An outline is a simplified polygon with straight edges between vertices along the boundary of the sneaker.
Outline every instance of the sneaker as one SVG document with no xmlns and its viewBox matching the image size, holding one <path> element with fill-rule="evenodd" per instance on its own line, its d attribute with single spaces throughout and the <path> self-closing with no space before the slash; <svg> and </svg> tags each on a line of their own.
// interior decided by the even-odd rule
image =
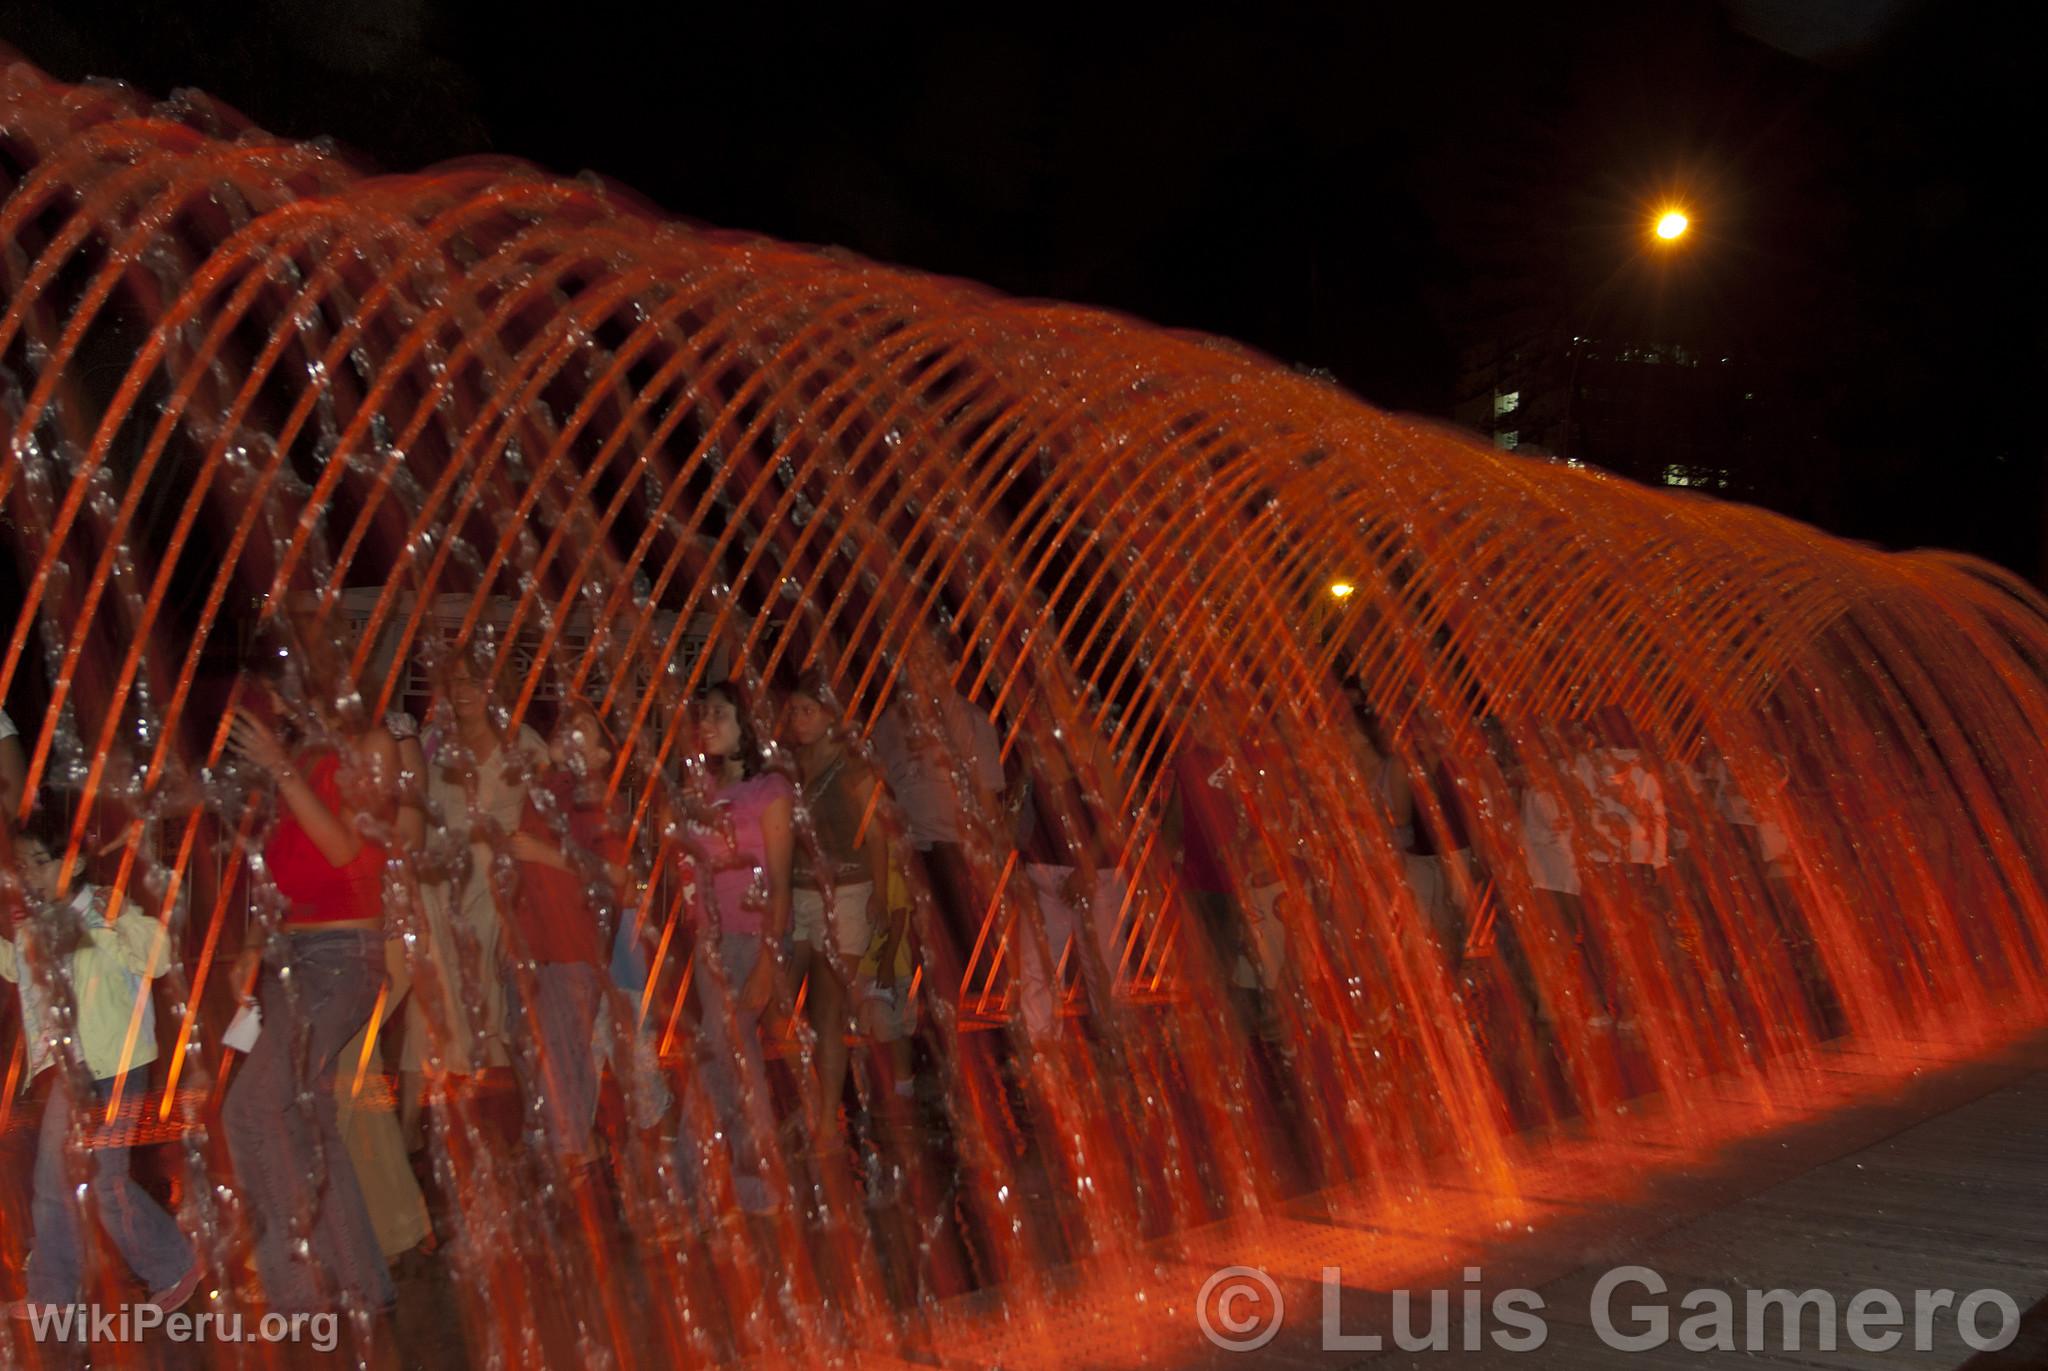
<svg viewBox="0 0 2048 1371">
<path fill-rule="evenodd" d="M 166 1314 L 176 1311 L 189 1301 L 200 1285 L 204 1272 L 203 1263 L 196 1257 L 186 1275 L 169 1288 L 151 1295 L 149 1302 Z"/>
</svg>

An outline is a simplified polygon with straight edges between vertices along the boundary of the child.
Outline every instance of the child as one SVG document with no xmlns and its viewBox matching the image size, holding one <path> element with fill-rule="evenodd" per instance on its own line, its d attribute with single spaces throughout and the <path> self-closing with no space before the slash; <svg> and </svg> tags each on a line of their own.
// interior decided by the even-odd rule
<svg viewBox="0 0 2048 1371">
<path fill-rule="evenodd" d="M 888 1060 L 886 1078 L 897 1098 L 908 1099 L 913 1093 L 911 1040 L 916 1024 L 916 1010 L 911 995 L 915 966 L 909 933 L 910 898 L 902 874 L 892 867 L 889 873 L 886 917 L 877 924 L 870 944 L 858 966 L 859 1004 L 857 1014 L 861 1028 L 879 1050 L 886 1049 Z"/>
<path fill-rule="evenodd" d="M 26 1269 L 27 1301 L 11 1311 L 24 1318 L 29 1307 L 76 1303 L 84 1297 L 83 1240 L 66 1151 L 73 1107 L 119 1099 L 128 1115 L 147 1089 L 147 1065 L 157 1057 L 154 1012 L 146 984 L 167 966 L 168 942 L 163 926 L 129 903 L 110 921 L 106 893 L 84 883 L 68 893 L 59 888 L 61 839 L 41 814 L 33 830 L 15 840 L 15 853 L 28 898 L 12 912 L 13 939 L 0 942 L 0 976 L 20 987 L 31 1079 L 53 1064 L 59 1002 L 67 980 L 75 1011 L 74 1034 L 92 1080 L 92 1100 L 76 1101 L 61 1068 L 49 1082 L 34 1170 L 33 1247 Z M 187 1303 L 201 1281 L 202 1263 L 172 1217 L 133 1180 L 124 1141 L 95 1147 L 90 1190 L 102 1223 L 128 1265 L 151 1291 L 150 1302 L 168 1313 Z"/>
<path fill-rule="evenodd" d="M 910 934 L 910 895 L 902 873 L 892 865 L 888 875 L 884 917 L 876 922 L 872 939 L 856 970 L 857 1022 L 873 1045 L 872 1061 L 878 1081 L 876 1113 L 888 1134 L 888 1155 L 883 1154 L 880 1135 L 863 1155 L 868 1172 L 868 1203 L 878 1208 L 901 1199 L 911 1162 L 921 1151 L 915 1112 L 911 1107 L 914 1091 L 912 1042 L 917 1015 L 912 993 L 916 962 Z"/>
</svg>

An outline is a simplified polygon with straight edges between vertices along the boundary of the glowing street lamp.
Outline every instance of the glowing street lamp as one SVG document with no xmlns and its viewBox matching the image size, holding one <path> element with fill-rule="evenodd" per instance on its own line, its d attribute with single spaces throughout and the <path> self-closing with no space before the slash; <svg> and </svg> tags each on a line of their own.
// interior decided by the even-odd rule
<svg viewBox="0 0 2048 1371">
<path fill-rule="evenodd" d="M 1573 465 L 1579 465 L 1580 433 L 1574 422 L 1578 406 L 1580 367 L 1585 355 L 1583 344 L 1586 340 L 1574 334 L 1570 351 L 1570 367 L 1567 378 L 1565 402 L 1558 453 Z M 1677 205 L 1669 202 L 1655 211 L 1647 227 L 1655 250 L 1675 252 L 1692 228 L 1690 216 Z"/>
<path fill-rule="evenodd" d="M 1340 601 L 1346 600 L 1355 593 L 1356 587 L 1351 583 L 1344 581 L 1335 581 L 1330 584 L 1328 591 L 1332 599 Z"/>
</svg>

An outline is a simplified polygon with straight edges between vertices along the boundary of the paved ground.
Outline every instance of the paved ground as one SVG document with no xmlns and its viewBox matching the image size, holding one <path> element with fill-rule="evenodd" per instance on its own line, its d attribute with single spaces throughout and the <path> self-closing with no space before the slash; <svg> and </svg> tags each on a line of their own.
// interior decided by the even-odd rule
<svg viewBox="0 0 2048 1371">
<path fill-rule="evenodd" d="M 1188 1234 L 1142 1281 L 1092 1271 L 1037 1322 L 961 1320 L 940 1354 L 945 1366 L 1355 1367 L 1383 1371 L 1409 1367 L 1580 1368 L 1958 1368 L 2041 1371 L 2048 1363 L 2040 1301 L 2048 1291 L 2048 1036 L 1977 1059 L 1929 1043 L 1877 1057 L 1848 1048 L 1832 1055 L 1811 1086 L 1811 1107 L 1718 1147 L 1699 1149 L 1683 1121 L 1648 1112 L 1628 1143 L 1594 1146 L 1563 1138 L 1533 1150 L 1519 1171 L 1525 1190 L 1518 1211 L 1453 1185 L 1402 1197 L 1324 1195 L 1296 1203 L 1285 1216 Z M 1228 1352 L 1200 1334 L 1195 1307 L 1202 1283 L 1233 1264 L 1259 1268 L 1280 1294 L 1286 1316 L 1277 1334 L 1254 1351 Z M 1591 1299 L 1602 1275 L 1630 1263 L 1651 1269 L 1668 1285 L 1670 1341 L 1660 1349 L 1622 1351 L 1600 1338 Z M 2013 1346 L 1979 1361 L 1957 1333 L 1954 1309 L 1930 1309 L 1928 1345 L 1918 1349 L 1912 1306 L 1917 1290 L 1998 1291 L 2026 1312 Z M 1778 1314 L 1769 1313 L 1758 1350 L 1748 1350 L 1747 1292 L 1825 1290 L 1836 1302 L 1834 1349 L 1820 1348 L 1818 1304 L 1805 1305 L 1796 1352 Z M 1446 1349 L 1404 1352 L 1397 1346 L 1393 1289 L 1447 1292 Z M 1695 1308 L 1679 1308 L 1680 1297 L 1708 1287 L 1730 1293 L 1736 1351 L 1688 1351 L 1678 1337 Z M 1535 1351 L 1502 1352 L 1491 1335 L 1519 1331 L 1493 1317 L 1493 1298 L 1517 1287 L 1538 1293 L 1546 1339 Z M 1868 1325 L 1848 1322 L 1851 1300 L 1865 1290 L 1892 1291 L 1904 1311 L 1901 1347 L 1867 1352 L 1853 1336 L 1882 1334 L 1880 1300 Z M 1325 1270 L 1342 1271 L 1327 1297 L 1340 1336 L 1381 1339 L 1379 1349 L 1325 1345 Z M 1271 1306 L 1250 1290 L 1234 1307 L 1211 1312 L 1249 1325 Z M 1626 1313 L 1644 1292 L 1626 1286 L 1611 1303 L 1619 1333 L 1636 1330 Z M 1432 1327 L 1428 1294 L 1418 1296 L 1407 1329 L 1426 1336 Z M 2002 1320 L 1987 1304 L 1977 1325 L 1990 1336 Z M 1466 1292 L 1479 1316 L 1466 1351 Z"/>
<path fill-rule="evenodd" d="M 1724 1098 L 1702 1120 L 1668 1115 L 1644 1101 L 1624 1139 L 1594 1144 L 1568 1135 L 1533 1141 L 1514 1169 L 1522 1194 L 1513 1200 L 1451 1182 L 1392 1197 L 1361 1189 L 1306 1197 L 1257 1222 L 1214 1225 L 1152 1248 L 1139 1261 L 1060 1272 L 1046 1298 L 993 1315 L 985 1299 L 954 1300 L 909 1363 L 879 1348 L 854 1356 L 858 1366 L 1025 1367 L 1398 1368 L 1757 1368 L 1761 1371 L 1904 1367 L 2042 1371 L 2048 1355 L 2048 1034 L 1984 1057 L 1927 1043 L 1878 1055 L 1843 1047 L 1799 1084 L 1795 1106 Z M 1745 1292 L 1780 1288 L 1829 1291 L 1841 1312 L 1835 1349 L 1817 1348 L 1817 1319 L 1809 1306 L 1796 1352 L 1773 1321 L 1762 1351 L 1690 1353 L 1676 1339 L 1691 1310 L 1674 1307 L 1682 1292 L 1730 1291 L 1737 1344 L 1745 1338 Z M 461 1311 L 475 1304 L 454 1287 L 446 1257 L 410 1257 L 400 1269 L 401 1304 L 371 1365 L 444 1369 L 484 1364 L 465 1344 Z M 1670 1287 L 1672 1343 L 1658 1350 L 1623 1352 L 1601 1341 L 1590 1312 L 1600 1275 L 1628 1263 L 1653 1269 Z M 1255 1351 L 1228 1352 L 1203 1335 L 1196 1308 L 1201 1289 L 1224 1267 L 1255 1267 L 1285 1303 L 1280 1328 Z M 1935 1314 L 1927 1349 L 1912 1348 L 1912 1294 L 1920 1289 L 2000 1290 L 2026 1313 L 2012 1347 L 1972 1360 L 1949 1308 Z M 1907 1311 L 1906 1347 L 1874 1353 L 1853 1346 L 1846 1307 L 1864 1289 L 1894 1291 Z M 1445 1350 L 1401 1351 L 1391 1290 L 1446 1291 Z M 1514 1288 L 1537 1292 L 1546 1337 L 1540 1350 L 1509 1354 L 1490 1340 L 1518 1330 L 1495 1316 L 1494 1297 Z M 140 1348 L 98 1349 L 93 1363 L 179 1370 L 238 1364 L 155 1341 Z M 1268 1313 L 1254 1294 L 1222 1306 L 1211 1286 L 1211 1326 L 1224 1333 Z M 348 1364 L 304 1351 L 238 1363 L 269 1368 Z M 664 1297 L 636 1273 L 620 1272 L 625 1304 Z M 84 1363 L 23 1346 L 15 1360 L 46 1367 Z M 1426 1335 L 1432 1324 L 1429 1295 L 1420 1295 L 1406 1327 Z M 1350 1345 L 1323 1346 L 1326 1320 Z M 1985 1307 L 1979 1326 L 1995 1332 L 1999 1311 Z M 1622 1315 L 1641 1293 L 1630 1289 L 1613 1306 Z M 1466 1295 L 1476 1318 L 1466 1350 Z"/>
<path fill-rule="evenodd" d="M 1964 1371 L 2040 1371 L 2048 1366 L 2048 1299 L 2037 1304 L 2024 1316 L 2019 1334 L 2011 1345 L 1998 1351 L 1980 1354 L 1968 1363 Z"/>
</svg>

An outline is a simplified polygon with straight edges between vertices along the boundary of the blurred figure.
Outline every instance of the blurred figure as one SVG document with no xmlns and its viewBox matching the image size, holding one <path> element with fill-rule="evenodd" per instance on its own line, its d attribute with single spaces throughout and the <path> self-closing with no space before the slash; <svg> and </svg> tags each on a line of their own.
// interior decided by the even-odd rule
<svg viewBox="0 0 2048 1371">
<path fill-rule="evenodd" d="M 1112 839 L 1098 819 L 1070 752 L 1088 755 L 1100 780 L 1114 779 L 1106 753 L 1067 687 L 1055 675 L 1046 677 L 1035 708 L 1044 712 L 1044 735 L 1064 744 L 1041 749 L 1029 759 L 1030 775 L 1013 800 L 1020 868 L 1035 898 L 1040 924 L 1036 929 L 1021 919 L 1013 930 L 1020 1004 L 1025 1025 L 1034 1041 L 1051 1036 L 1064 995 L 1058 970 L 1071 953 L 1098 1008 L 1106 1007 L 1113 991 L 1110 978 L 1118 959 L 1116 935 L 1126 890 Z"/>
<path fill-rule="evenodd" d="M 371 1084 L 384 1085 L 384 1063 L 380 1035 L 409 990 L 410 976 L 396 936 L 387 936 L 384 950 L 386 974 L 379 991 L 381 1008 L 340 1052 L 333 1082 L 339 1126 L 383 1255 L 390 1261 L 433 1240 L 432 1224 L 420 1183 L 409 1163 L 397 1110 L 384 1108 Z M 351 626 L 324 611 L 318 593 L 297 590 L 287 597 L 287 616 L 307 694 L 340 714 L 359 712 L 363 703 L 348 667 L 354 638 Z M 417 855 L 425 835 L 423 788 L 425 767 L 414 720 L 396 710 L 386 715 L 381 725 L 396 750 L 400 764 L 391 836 L 396 850 Z"/>
<path fill-rule="evenodd" d="M 700 859 L 711 874 L 708 908 L 696 928 L 697 1071 L 692 1074 L 716 1113 L 716 1125 L 732 1146 L 737 1200 L 749 1213 L 771 1213 L 780 1207 L 767 1176 L 768 1144 L 774 1133 L 760 1024 L 776 986 L 778 953 L 790 930 L 795 796 L 789 781 L 779 773 L 760 771 L 762 751 L 736 686 L 717 683 L 701 693 L 696 721 L 697 745 L 713 778 L 712 802 L 719 812 L 719 826 L 700 836 Z M 696 1142 L 685 1134 L 682 1157 L 687 1174 L 702 1175 L 690 1153 Z"/>
<path fill-rule="evenodd" d="M 869 1173 L 868 1200 L 872 1207 L 892 1203 L 902 1195 L 910 1169 L 921 1150 L 919 1124 L 911 1104 L 915 1094 L 913 1039 L 917 1025 L 915 992 L 917 966 L 911 933 L 910 893 L 901 871 L 893 864 L 888 875 L 886 907 L 875 923 L 872 939 L 859 964 L 854 986 L 857 1025 L 872 1045 L 871 1060 L 876 1079 L 874 1112 L 883 1130 L 873 1135 L 863 1157 Z M 879 1144 L 886 1134 L 892 1155 L 886 1158 Z"/>
<path fill-rule="evenodd" d="M 67 835 L 40 815 L 40 821 L 14 841 L 14 854 L 29 898 L 11 913 L 11 939 L 0 942 L 0 978 L 19 985 L 30 1080 L 46 1085 L 34 1170 L 33 1247 L 26 1266 L 27 1306 L 71 1304 L 86 1297 L 85 1245 L 79 1205 L 81 1190 L 90 1195 L 102 1225 L 157 1307 L 167 1312 L 186 1304 L 199 1285 L 204 1266 L 172 1217 L 131 1176 L 127 1141 L 99 1140 L 90 1153 L 90 1183 L 77 1188 L 68 1151 L 74 1109 L 89 1108 L 89 1130 L 114 1100 L 120 1102 L 115 1128 L 125 1133 L 141 1115 L 150 1066 L 158 1054 L 154 1009 L 148 986 L 169 964 L 166 927 L 128 903 L 118 912 L 108 909 L 109 893 L 85 883 L 68 892 L 60 887 L 60 860 Z M 81 1094 L 53 1049 L 61 1039 L 74 1040 L 88 1074 L 89 1094 Z"/>
<path fill-rule="evenodd" d="M 652 867 L 643 883 L 625 868 L 630 860 L 630 831 L 619 830 L 613 852 L 622 877 L 613 906 L 600 911 L 598 930 L 606 958 L 606 973 L 594 1035 L 594 1054 L 600 1067 L 608 1066 L 624 1094 L 633 1128 L 653 1130 L 672 1107 L 674 1097 L 659 1064 L 657 1026 L 645 1017 L 653 997 L 650 991 L 665 920 L 660 911 L 672 911 L 678 874 L 667 839 L 656 840 Z M 618 797 L 640 794 L 648 776 L 607 723 L 582 702 L 610 759 L 578 776 L 579 785 L 603 795 L 618 771 Z M 615 702 L 619 717 L 632 717 L 632 708 L 623 695 Z M 655 804 L 667 814 L 667 786 L 657 788 Z M 664 832 L 667 824 L 655 818 L 644 831 Z M 571 754 L 569 767 L 590 767 L 590 756 L 579 764 Z M 651 736 L 661 736 L 662 729 L 650 719 Z M 620 771 L 620 754 L 628 756 L 628 764 Z M 677 759 L 690 747 L 676 748 Z M 607 825 L 618 816 L 606 814 Z"/>
<path fill-rule="evenodd" d="M 846 1078 L 852 973 L 874 939 L 870 908 L 888 887 L 889 859 L 886 830 L 877 811 L 878 781 L 874 771 L 850 749 L 837 711 L 827 702 L 828 686 L 822 672 L 806 672 L 787 704 L 787 728 L 802 776 L 801 795 L 817 842 L 797 845 L 791 897 L 795 952 L 794 975 L 809 982 L 805 1002 L 817 1039 L 816 1143 L 822 1152 L 844 1145 L 844 1127 L 840 1109 Z"/>
<path fill-rule="evenodd" d="M 1600 711 L 1594 722 L 1596 745 L 1574 761 L 1590 796 L 1594 838 L 1586 855 L 1594 862 L 1622 867 L 1636 879 L 1655 885 L 1655 876 L 1643 874 L 1661 872 L 1669 863 L 1669 828 L 1663 786 L 1644 761 L 1633 726 L 1619 709 L 1610 706 Z"/>
<path fill-rule="evenodd" d="M 1700 779 L 1707 799 L 1719 815 L 1731 824 L 1750 831 L 1757 852 L 1771 875 L 1781 875 L 1789 847 L 1782 827 L 1775 820 L 1760 816 L 1741 787 L 1725 754 L 1708 737 L 1701 737 Z M 1781 793 L 1790 785 L 1790 772 L 1782 758 L 1766 758 L 1764 764 L 1771 769 L 1766 808 L 1774 812 L 1782 806 Z"/>
<path fill-rule="evenodd" d="M 1556 788 L 1559 776 L 1577 776 L 1578 754 L 1571 741 L 1577 731 L 1568 729 L 1557 734 L 1553 759 L 1555 769 L 1540 775 L 1525 766 L 1517 769 L 1521 793 L 1519 808 L 1525 861 L 1532 888 L 1549 904 L 1559 932 L 1590 959 L 1598 950 L 1589 944 L 1572 807 L 1568 796 Z M 1594 958 L 1587 971 L 1595 988 L 1604 986 L 1605 975 Z M 1540 999 L 1535 1012 L 1546 1022 L 1554 1018 L 1553 1007 Z"/>
<path fill-rule="evenodd" d="M 614 751 L 600 720 L 588 704 L 573 700 L 564 706 L 549 745 L 549 767 L 533 784 L 520 826 L 510 847 L 519 867 L 519 888 L 505 928 L 507 1014 L 525 1024 L 513 1061 L 528 1103 L 539 1100 L 548 1141 L 561 1168 L 577 1179 L 591 1163 L 599 1081 L 591 1047 L 605 978 L 594 892 L 613 907 L 626 880 L 624 838 L 609 831 L 603 790 Z"/>
<path fill-rule="evenodd" d="M 908 841 L 940 919 L 944 946 L 921 948 L 933 987 L 949 996 L 956 994 L 990 901 L 986 889 L 975 878 L 966 839 L 973 830 L 968 815 L 996 816 L 1005 786 L 998 734 L 988 715 L 951 687 L 947 658 L 933 638 L 922 634 L 912 639 L 907 667 L 896 683 L 894 698 L 876 725 L 871 741 L 890 792 L 905 813 Z"/>
<path fill-rule="evenodd" d="M 1369 794 L 1388 826 L 1389 834 L 1397 851 L 1408 854 L 1413 844 L 1413 800 L 1406 766 L 1395 753 L 1384 721 L 1366 701 L 1362 691 L 1349 692 L 1354 703 L 1359 727 L 1352 740 L 1355 758 L 1361 769 Z"/>
<path fill-rule="evenodd" d="M 1609 705 L 1596 712 L 1587 734 L 1588 746 L 1574 759 L 1574 767 L 1587 797 L 1587 811 L 1592 830 L 1585 845 L 1585 858 L 1604 870 L 1629 895 L 1645 920 L 1647 931 L 1668 956 L 1674 955 L 1668 923 L 1669 897 L 1664 882 L 1669 862 L 1670 827 L 1662 783 L 1646 762 L 1633 725 L 1619 708 Z M 1611 1015 L 1628 1013 L 1604 955 L 1591 955 L 1598 936 L 1588 929 L 1589 959 L 1600 969 L 1596 983 L 1610 1010 L 1592 1021 L 1597 1028 L 1616 1026 Z M 1631 1028 L 1632 1020 L 1621 1017 L 1618 1027 Z"/>
<path fill-rule="evenodd" d="M 11 823 L 18 810 L 24 791 L 26 772 L 26 756 L 17 728 L 4 710 L 0 710 L 0 804 Z"/>
<path fill-rule="evenodd" d="M 438 1075 L 473 1077 L 485 1068 L 509 1066 L 503 1033 L 505 1005 L 499 967 L 502 918 L 495 875 L 498 854 L 506 850 L 526 811 L 529 777 L 545 765 L 548 750 L 537 732 L 523 723 L 515 737 L 505 734 L 482 675 L 466 656 L 455 653 L 441 671 L 436 725 L 423 750 L 428 767 L 427 801 L 440 826 L 423 853 L 421 903 L 428 936 L 422 958 L 434 973 L 415 982 L 409 1003 L 403 1055 L 403 1128 L 411 1151 L 425 1146 L 420 1117 L 423 1072 L 431 1065 Z"/>
<path fill-rule="evenodd" d="M 221 1119 L 255 1233 L 256 1264 L 272 1311 L 319 1311 L 337 1294 L 353 1295 L 375 1310 L 392 1306 L 396 1294 L 338 1125 L 334 1080 L 343 1048 L 369 1020 L 385 973 L 381 888 L 386 853 L 364 830 L 391 822 L 399 761 L 395 740 L 380 727 L 349 729 L 335 711 L 315 697 L 314 731 L 293 750 L 278 734 L 283 702 L 259 685 L 260 695 L 235 711 L 229 743 L 238 762 L 275 786 L 278 816 L 263 849 L 264 863 L 286 907 L 277 937 L 245 945 L 232 981 L 246 998 L 256 982 L 264 1027 L 229 1089 Z"/>
<path fill-rule="evenodd" d="M 885 1082 L 897 1098 L 909 1098 L 913 1092 L 911 1041 L 916 1029 L 917 1012 L 911 993 L 917 974 L 910 925 L 910 896 L 901 872 L 893 867 L 888 876 L 888 897 L 882 919 L 876 920 L 871 941 L 860 960 L 856 979 L 857 1023 L 887 1059 Z"/>
<path fill-rule="evenodd" d="M 338 1125 L 359 1182 L 379 1247 L 389 1262 L 417 1248 L 432 1251 L 433 1227 L 424 1196 L 405 1149 L 394 1098 L 388 1104 L 379 1096 L 386 1076 L 380 1036 L 396 1010 L 388 977 L 384 1010 L 365 1024 L 339 1055 L 334 1081 Z"/>
<path fill-rule="evenodd" d="M 1407 884 L 1432 937 L 1448 965 L 1455 968 L 1463 959 L 1471 894 L 1474 887 L 1471 845 L 1464 804 L 1449 763 L 1450 748 L 1433 721 L 1417 714 L 1409 732 L 1410 843 L 1405 860 Z"/>
<path fill-rule="evenodd" d="M 1285 888 L 1255 812 L 1257 777 L 1267 760 L 1265 748 L 1247 747 L 1234 757 L 1211 715 L 1198 711 L 1188 722 L 1189 739 L 1172 759 L 1173 785 L 1163 836 L 1180 867 L 1183 891 L 1210 935 L 1247 1028 L 1266 1041 L 1278 1040 L 1279 1024 L 1268 998 L 1279 988 L 1285 952 L 1285 926 L 1276 911 Z"/>
</svg>

